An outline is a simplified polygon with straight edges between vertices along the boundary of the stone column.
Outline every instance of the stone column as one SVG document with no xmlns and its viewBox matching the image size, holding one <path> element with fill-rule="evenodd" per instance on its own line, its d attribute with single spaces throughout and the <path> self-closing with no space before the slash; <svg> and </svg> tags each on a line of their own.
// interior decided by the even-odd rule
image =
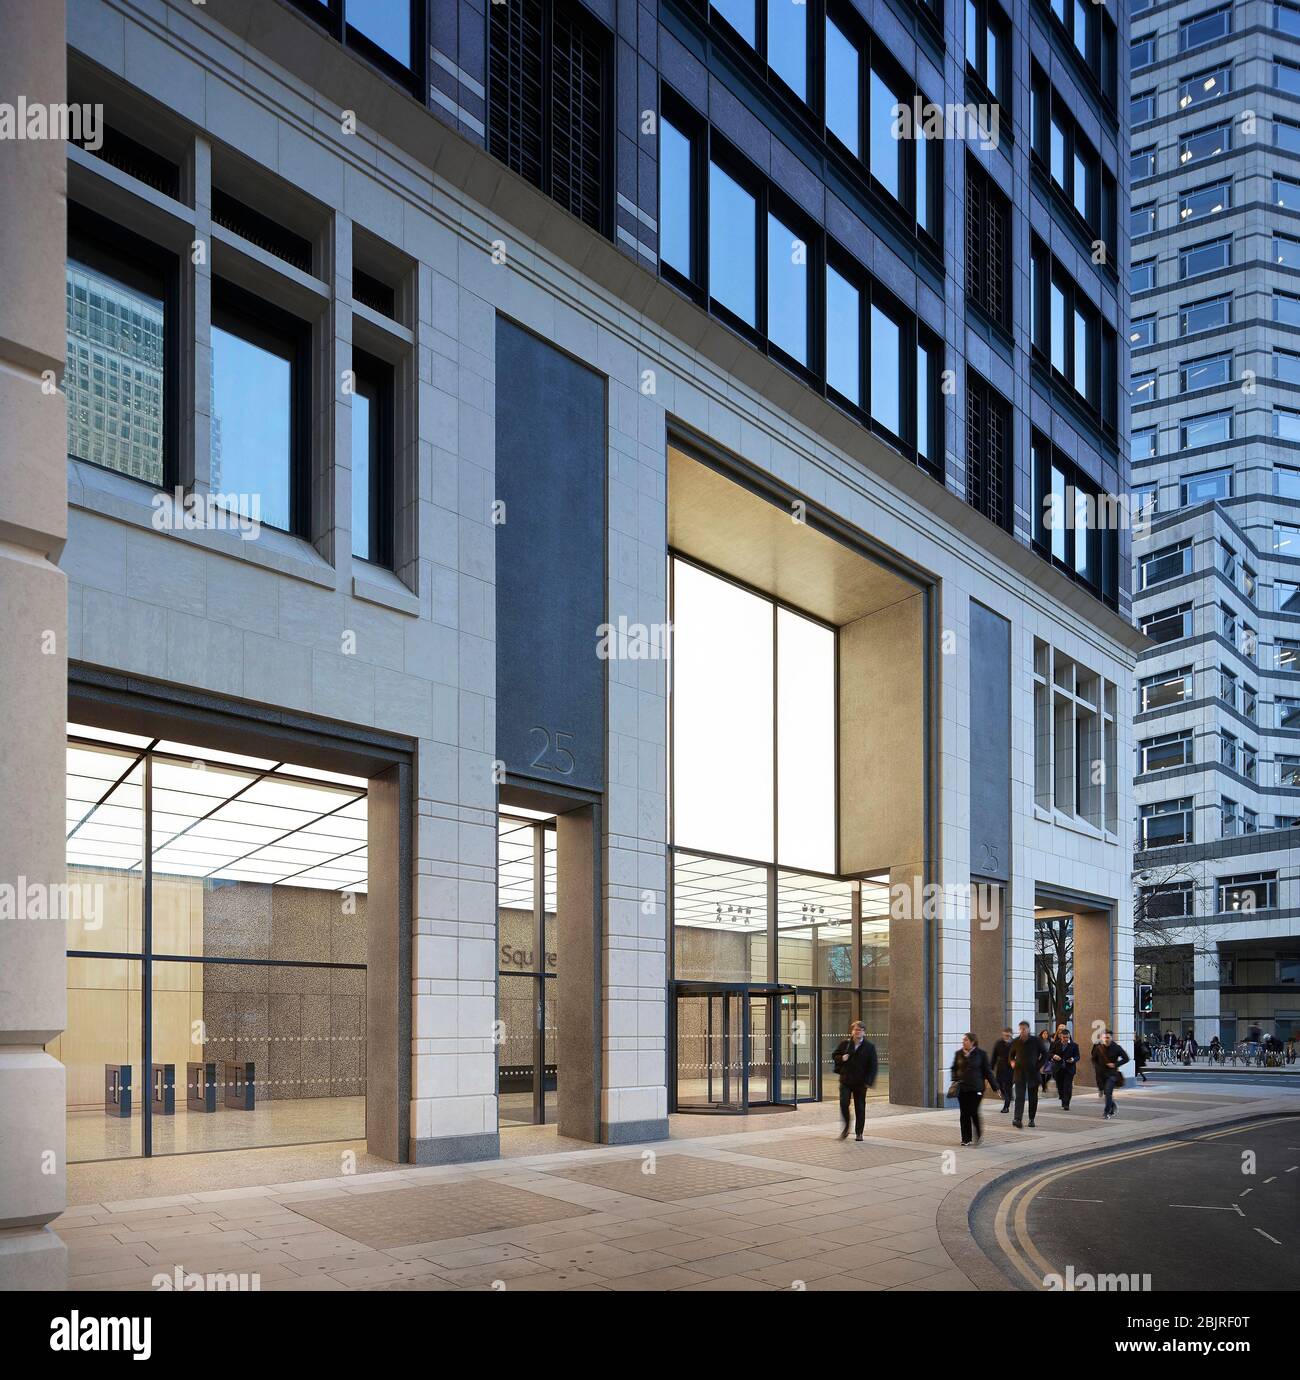
<svg viewBox="0 0 1300 1380">
<path fill-rule="evenodd" d="M 61 383 L 65 351 L 66 155 L 62 140 L 0 140 L 0 418 L 0 641 L 0 916 L 0 1138 L 0 1290 L 61 1289 L 66 1283 L 65 1249 L 47 1225 L 66 1207 L 64 1068 L 42 1048 L 64 1029 L 66 1017 L 65 933 L 61 919 L 21 919 L 35 895 L 52 902 L 67 881 L 63 813 L 67 683 L 65 578 L 56 565 L 66 537 L 66 415 Z M 0 89 L 8 101 L 59 104 L 67 98 L 64 0 L 0 0 Z"/>
<path fill-rule="evenodd" d="M 1208 1045 L 1211 1039 L 1219 1034 L 1220 1014 L 1220 976 L 1218 947 L 1216 943 L 1197 940 L 1194 950 L 1194 1032 L 1198 1045 Z"/>
<path fill-rule="evenodd" d="M 1084 1059 L 1090 1058 L 1092 1046 L 1103 1029 L 1112 1028 L 1118 1040 L 1122 1032 L 1117 1028 L 1112 983 L 1114 952 L 1111 918 L 1109 911 L 1080 911 L 1073 918 L 1073 1032 Z"/>
<path fill-rule="evenodd" d="M 991 1051 L 1007 1019 L 1006 968 L 1007 932 L 1003 888 L 993 884 L 977 883 L 973 891 L 970 924 L 970 1026 L 986 1051 Z"/>
<path fill-rule="evenodd" d="M 557 919 L 556 946 L 559 957 L 556 984 L 558 1134 L 593 1142 L 600 1141 L 602 1036 L 601 889 L 597 868 L 599 840 L 596 807 L 586 807 L 557 817 Z"/>
<path fill-rule="evenodd" d="M 931 1104 L 937 1033 L 931 994 L 931 946 L 939 920 L 925 913 L 924 886 L 931 879 L 926 859 L 925 816 L 927 769 L 925 722 L 925 597 L 920 593 L 841 627 L 839 641 L 840 781 L 841 866 L 846 873 L 888 869 L 891 882 L 889 1092 L 891 1102 L 920 1106 Z"/>
</svg>

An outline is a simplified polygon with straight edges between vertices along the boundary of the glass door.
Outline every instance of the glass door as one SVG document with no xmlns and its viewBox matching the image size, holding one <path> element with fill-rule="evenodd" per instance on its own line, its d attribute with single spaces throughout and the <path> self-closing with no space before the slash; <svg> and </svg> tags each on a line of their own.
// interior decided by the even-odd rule
<svg viewBox="0 0 1300 1380">
<path fill-rule="evenodd" d="M 735 992 L 679 992 L 676 999 L 676 1105 L 680 1111 L 742 1111 L 744 1107 L 743 1010 L 741 995 Z"/>
<path fill-rule="evenodd" d="M 810 1101 L 819 1099 L 818 1032 L 819 998 L 818 992 L 802 990 L 782 999 L 790 1004 L 790 1017 L 788 1023 L 788 1044 L 782 1063 L 789 1071 L 794 1101 Z"/>
</svg>

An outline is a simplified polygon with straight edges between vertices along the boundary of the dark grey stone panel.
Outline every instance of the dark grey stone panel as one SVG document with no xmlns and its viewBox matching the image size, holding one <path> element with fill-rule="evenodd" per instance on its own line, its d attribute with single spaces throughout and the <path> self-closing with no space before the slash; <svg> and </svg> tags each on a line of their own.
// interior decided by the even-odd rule
<svg viewBox="0 0 1300 1380">
<path fill-rule="evenodd" d="M 472 1135 L 412 1139 L 410 1162 L 422 1166 L 461 1163 L 495 1159 L 500 1158 L 499 1134 L 495 1133 L 483 1133 Z"/>
<path fill-rule="evenodd" d="M 669 1123 L 667 1118 L 657 1118 L 629 1122 L 613 1123 L 601 1123 L 600 1136 L 601 1143 L 613 1145 L 634 1144 L 643 1142 L 667 1139 L 669 1135 Z"/>
<path fill-rule="evenodd" d="M 970 629 L 970 864 L 972 873 L 998 880 L 1010 879 L 1010 805 L 1009 784 L 1011 773 L 1010 622 L 978 603 L 972 602 Z"/>
<path fill-rule="evenodd" d="M 505 521 L 496 528 L 497 690 L 497 755 L 511 774 L 600 792 L 604 782 L 605 663 L 597 655 L 600 626 L 605 622 L 606 399 L 604 378 L 509 322 L 497 319 L 496 497 L 505 504 Z"/>
</svg>

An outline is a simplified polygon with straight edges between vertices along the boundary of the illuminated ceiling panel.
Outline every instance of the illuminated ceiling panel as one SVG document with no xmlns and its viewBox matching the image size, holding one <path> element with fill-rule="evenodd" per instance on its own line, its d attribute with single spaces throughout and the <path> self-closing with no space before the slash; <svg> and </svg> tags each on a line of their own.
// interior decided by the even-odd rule
<svg viewBox="0 0 1300 1380">
<path fill-rule="evenodd" d="M 344 891 L 367 890 L 367 804 L 365 779 L 173 742 L 155 742 L 151 766 L 154 874 L 218 880 L 247 881 Z M 69 729 L 66 820 L 68 864 L 140 873 L 145 823 L 143 805 L 144 751 L 153 740 L 73 725 Z"/>
</svg>

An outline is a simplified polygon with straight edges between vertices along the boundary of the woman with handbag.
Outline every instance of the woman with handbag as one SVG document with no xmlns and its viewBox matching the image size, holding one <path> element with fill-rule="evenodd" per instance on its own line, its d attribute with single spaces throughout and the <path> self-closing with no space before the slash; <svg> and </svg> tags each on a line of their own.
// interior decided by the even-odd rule
<svg viewBox="0 0 1300 1380">
<path fill-rule="evenodd" d="M 988 1057 L 978 1045 L 977 1036 L 967 1031 L 954 1058 L 951 1071 L 952 1082 L 947 1095 L 957 1097 L 960 1115 L 961 1143 L 963 1147 L 978 1146 L 982 1139 L 980 1107 L 985 1082 L 995 1093 L 999 1091 Z"/>
</svg>

